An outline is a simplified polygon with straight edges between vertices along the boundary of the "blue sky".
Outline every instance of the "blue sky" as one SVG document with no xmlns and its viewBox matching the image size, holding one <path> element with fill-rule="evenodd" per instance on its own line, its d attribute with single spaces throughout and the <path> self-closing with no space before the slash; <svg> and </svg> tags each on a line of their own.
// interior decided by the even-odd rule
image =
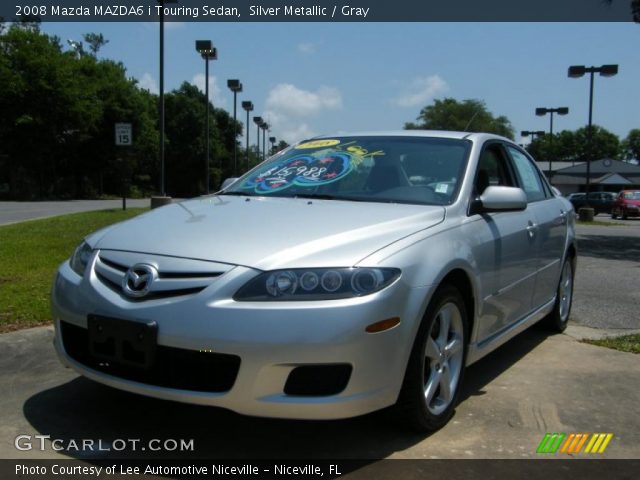
<svg viewBox="0 0 640 480">
<path fill-rule="evenodd" d="M 535 107 L 570 107 L 569 116 L 554 118 L 554 130 L 575 129 L 585 125 L 588 117 L 588 78 L 571 79 L 566 76 L 568 65 L 583 64 L 588 66 L 615 63 L 621 65 L 618 77 L 595 77 L 594 122 L 624 138 L 632 128 L 640 128 L 640 25 L 628 23 L 219 23 L 166 23 L 165 91 L 177 88 L 184 80 L 204 86 L 204 62 L 193 49 L 195 39 L 210 39 L 218 49 L 219 60 L 211 63 L 210 73 L 214 104 L 232 112 L 233 96 L 226 86 L 227 78 L 239 78 L 245 88 L 237 100 L 252 100 L 257 109 L 251 115 L 264 115 L 272 125 L 271 135 L 292 142 L 312 135 L 347 131 L 400 129 L 406 121 L 413 121 L 422 107 L 431 103 L 434 98 L 483 99 L 494 114 L 508 116 L 516 130 L 549 130 L 549 117 L 535 117 Z M 41 29 L 62 38 L 79 40 L 84 32 L 103 33 L 109 41 L 98 56 L 122 61 L 130 74 L 151 90 L 158 91 L 158 23 L 44 23 Z"/>
</svg>

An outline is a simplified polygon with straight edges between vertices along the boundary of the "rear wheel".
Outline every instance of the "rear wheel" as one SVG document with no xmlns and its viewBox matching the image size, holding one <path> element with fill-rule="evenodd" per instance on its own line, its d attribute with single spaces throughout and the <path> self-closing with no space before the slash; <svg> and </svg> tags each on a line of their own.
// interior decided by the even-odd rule
<svg viewBox="0 0 640 480">
<path fill-rule="evenodd" d="M 466 357 L 467 315 L 464 302 L 460 293 L 456 288 L 446 285 L 437 290 L 424 316 L 414 344 L 396 409 L 402 420 L 412 428 L 421 432 L 434 431 L 444 426 L 453 414 L 459 394 L 463 376 Z"/>
<path fill-rule="evenodd" d="M 574 280 L 574 266 L 572 257 L 567 257 L 563 266 L 557 290 L 556 300 L 553 311 L 545 318 L 546 326 L 552 331 L 560 333 L 564 331 L 567 327 L 572 304 Z"/>
<path fill-rule="evenodd" d="M 616 210 L 612 210 L 611 213 L 611 218 L 613 219 L 617 219 L 617 215 L 618 216 L 616 212 L 614 211 Z"/>
</svg>

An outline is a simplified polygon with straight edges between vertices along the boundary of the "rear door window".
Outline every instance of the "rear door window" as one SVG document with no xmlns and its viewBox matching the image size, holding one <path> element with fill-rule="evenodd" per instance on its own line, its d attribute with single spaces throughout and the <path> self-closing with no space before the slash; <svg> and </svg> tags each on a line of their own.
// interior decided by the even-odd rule
<svg viewBox="0 0 640 480">
<path fill-rule="evenodd" d="M 529 202 L 544 200 L 546 196 L 542 180 L 537 169 L 528 157 L 518 150 L 510 146 L 506 146 L 513 161 L 514 168 L 521 188 L 525 191 Z"/>
</svg>

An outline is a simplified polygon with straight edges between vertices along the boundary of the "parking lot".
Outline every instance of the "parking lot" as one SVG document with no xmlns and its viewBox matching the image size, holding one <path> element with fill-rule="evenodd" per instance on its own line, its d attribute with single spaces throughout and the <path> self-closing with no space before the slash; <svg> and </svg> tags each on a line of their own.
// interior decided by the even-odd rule
<svg viewBox="0 0 640 480">
<path fill-rule="evenodd" d="M 463 397 L 454 417 L 445 428 L 429 436 L 409 433 L 398 428 L 387 411 L 349 420 L 325 422 L 282 421 L 246 417 L 218 409 L 179 404 L 147 398 L 111 389 L 80 377 L 59 365 L 53 351 L 51 326 L 0 335 L 0 383 L 5 391 L 0 402 L 3 420 L 0 425 L 0 458 L 112 457 L 113 452 L 54 452 L 50 448 L 18 452 L 13 443 L 17 435 L 50 435 L 53 440 L 96 439 L 108 445 L 116 439 L 194 439 L 194 451 L 174 451 L 124 450 L 117 457 L 142 458 L 162 457 L 243 459 L 258 458 L 328 458 L 377 460 L 387 458 L 537 458 L 536 448 L 546 432 L 612 432 L 614 437 L 602 458 L 639 458 L 640 436 L 636 428 L 640 405 L 640 357 L 578 342 L 581 329 L 603 329 L 622 332 L 640 328 L 637 307 L 640 302 L 638 284 L 640 263 L 640 221 L 629 220 L 625 226 L 579 226 L 579 260 L 572 322 L 567 335 L 549 336 L 537 327 L 528 330 L 467 370 Z"/>
</svg>

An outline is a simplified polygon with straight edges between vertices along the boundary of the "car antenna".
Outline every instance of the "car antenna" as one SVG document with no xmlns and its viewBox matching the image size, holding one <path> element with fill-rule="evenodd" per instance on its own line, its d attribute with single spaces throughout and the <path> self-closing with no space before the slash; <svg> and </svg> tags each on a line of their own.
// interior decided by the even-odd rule
<svg viewBox="0 0 640 480">
<path fill-rule="evenodd" d="M 463 131 L 467 133 L 468 129 L 472 123 L 473 121 L 480 111 L 480 108 L 478 108 L 473 115 L 467 124 Z"/>
</svg>

